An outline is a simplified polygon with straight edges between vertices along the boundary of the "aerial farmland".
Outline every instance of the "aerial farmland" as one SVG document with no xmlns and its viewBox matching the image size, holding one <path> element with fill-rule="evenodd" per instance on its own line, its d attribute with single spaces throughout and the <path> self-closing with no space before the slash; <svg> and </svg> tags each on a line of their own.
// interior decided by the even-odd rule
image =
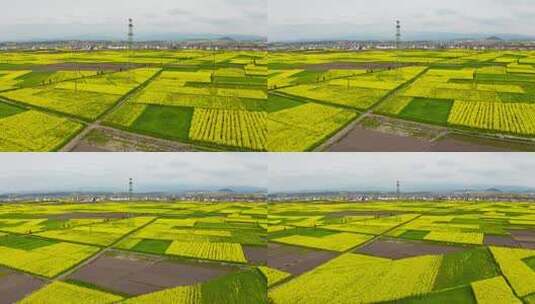
<svg viewBox="0 0 535 304">
<path fill-rule="evenodd" d="M 532 113 L 535 55 L 528 51 L 473 51 L 469 50 L 311 51 L 288 52 L 230 51 L 183 50 L 179 51 L 137 51 L 132 55 L 127 51 L 61 52 L 30 52 L 2 53 L 0 65 L 0 151 L 332 151 L 533 151 L 535 130 Z"/>
<path fill-rule="evenodd" d="M 266 247 L 267 209 L 264 203 L 215 203 L 176 202 L 172 203 L 130 202 L 126 203 L 72 204 L 12 204 L 0 206 L 0 303 L 51 303 L 51 298 L 57 303 L 164 303 L 198 304 L 203 303 L 266 303 Z"/>
<path fill-rule="evenodd" d="M 78 52 L 62 51 L 2 52 L 0 58 L 0 151 L 265 151 L 267 132 L 265 125 L 266 78 L 267 68 L 264 51 L 185 51 L 112 51 Z"/>
<path fill-rule="evenodd" d="M 296 303 L 523 303 L 535 303 L 535 207 L 531 203 L 470 202 L 450 202 L 436 203 L 422 202 L 332 203 L 288 202 L 270 204 L 268 236 L 268 280 L 270 301 L 277 304 Z"/>
<path fill-rule="evenodd" d="M 534 107 L 535 53 L 528 51 L 482 51 L 449 49 L 445 50 L 380 50 L 358 51 L 317 50 L 305 51 L 274 51 L 269 53 L 269 66 L 268 87 L 269 92 L 267 149 L 271 151 L 342 151 L 346 152 L 371 151 L 489 151 L 534 150 L 533 139 L 535 135 Z"/>
</svg>

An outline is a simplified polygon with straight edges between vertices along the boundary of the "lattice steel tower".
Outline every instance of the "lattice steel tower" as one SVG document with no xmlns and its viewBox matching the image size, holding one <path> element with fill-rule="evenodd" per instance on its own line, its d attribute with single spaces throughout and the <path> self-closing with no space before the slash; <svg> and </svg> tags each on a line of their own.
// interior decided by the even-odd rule
<svg viewBox="0 0 535 304">
<path fill-rule="evenodd" d="M 133 49 L 134 33 L 134 29 L 133 20 L 134 19 L 130 18 L 127 20 L 129 21 L 128 28 L 128 43 L 127 41 L 128 47 L 127 45 L 128 51 L 127 49 L 129 61 L 129 67 L 127 68 L 131 69 L 133 64 Z"/>
<path fill-rule="evenodd" d="M 396 36 L 395 45 L 396 49 L 399 49 L 401 44 L 401 25 L 399 20 L 396 20 Z"/>
<path fill-rule="evenodd" d="M 400 183 L 399 179 L 396 183 L 396 193 L 399 198 L 400 195 Z"/>
<path fill-rule="evenodd" d="M 133 20 L 133 19 L 131 18 L 127 21 L 129 21 L 128 29 L 129 27 L 128 34 L 128 49 L 130 52 L 133 48 L 134 29 Z"/>
<path fill-rule="evenodd" d="M 133 178 L 129 178 L 128 191 L 128 199 L 131 200 L 132 200 L 133 192 Z"/>
</svg>

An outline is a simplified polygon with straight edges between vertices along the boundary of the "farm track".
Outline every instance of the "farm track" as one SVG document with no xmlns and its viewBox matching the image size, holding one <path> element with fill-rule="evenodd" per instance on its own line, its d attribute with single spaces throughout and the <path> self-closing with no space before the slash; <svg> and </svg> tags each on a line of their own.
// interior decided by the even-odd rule
<svg viewBox="0 0 535 304">
<path fill-rule="evenodd" d="M 475 130 L 471 130 L 462 128 L 458 128 L 450 126 L 441 126 L 446 129 L 445 131 L 429 141 L 432 144 L 437 142 L 449 135 L 460 135 L 477 139 L 492 141 L 497 141 L 497 143 L 508 143 L 525 146 L 525 149 L 521 149 L 521 151 L 531 151 L 535 150 L 535 138 L 525 137 L 506 134 L 482 132 Z M 390 117 L 385 115 L 374 113 L 375 109 L 382 104 L 392 93 L 388 95 L 365 112 L 354 121 L 342 129 L 335 135 L 314 149 L 314 152 L 324 152 L 329 150 L 329 148 L 342 140 L 358 126 L 359 126 L 361 122 L 372 114 L 378 116 Z M 403 120 L 412 123 L 419 124 L 423 127 L 429 127 L 434 125 L 408 120 Z M 396 92 L 416 80 L 422 75 L 418 75 L 417 77 L 399 88 L 395 89 Z M 430 66 L 426 71 L 431 68 L 434 66 Z M 401 119 L 398 117 L 392 117 L 392 118 Z M 487 144 L 492 146 L 492 142 Z"/>
<path fill-rule="evenodd" d="M 522 303 L 528 304 L 523 298 L 519 296 L 515 290 L 510 282 L 508 277 L 504 275 L 504 274 L 499 264 L 496 260 L 496 259 L 492 253 L 490 253 L 490 255 L 495 266 L 499 273 L 503 278 L 515 296 L 522 301 Z"/>
<path fill-rule="evenodd" d="M 61 118 L 67 118 L 81 124 L 86 125 L 90 123 L 86 120 L 80 118 L 80 117 L 47 108 L 33 105 L 25 103 L 12 100 L 2 96 L 0 96 L 0 101 L 17 107 L 20 107 L 26 110 L 36 110 L 42 112 Z"/>
<path fill-rule="evenodd" d="M 160 143 L 164 146 L 170 146 L 174 147 L 179 151 L 202 150 L 202 147 L 196 147 L 193 145 L 162 139 L 136 133 L 128 132 L 127 131 L 103 125 L 102 123 L 106 117 L 117 110 L 135 95 L 145 88 L 164 71 L 164 67 L 160 71 L 135 88 L 119 99 L 119 101 L 113 106 L 100 115 L 98 119 L 90 123 L 79 133 L 59 150 L 62 152 L 70 152 L 74 150 L 90 132 L 96 129 L 112 130 L 115 132 L 119 132 L 123 133 L 129 137 L 138 138 L 140 141 L 145 140 L 149 140 L 157 144 Z"/>
<path fill-rule="evenodd" d="M 361 247 L 363 247 L 379 239 L 385 235 L 389 232 L 394 230 L 401 226 L 405 225 L 425 215 L 426 214 L 419 214 L 419 215 L 412 219 L 408 221 L 400 223 L 400 224 L 387 230 L 380 234 L 374 236 L 374 237 L 367 241 L 363 243 L 341 252 L 336 252 L 338 253 L 337 257 L 347 253 L 349 253 Z M 279 282 L 268 288 L 272 290 L 278 287 L 291 280 L 293 280 L 311 271 L 308 271 L 296 276 L 291 276 Z M 301 247 L 305 248 L 310 249 L 312 248 L 296 245 L 291 245 Z M 276 243 L 278 242 L 273 242 Z M 288 244 L 283 244 L 286 245 Z"/>
<path fill-rule="evenodd" d="M 2 265 L 2 267 L 13 270 L 17 272 L 24 273 L 40 279 L 41 280 L 47 283 L 51 283 L 55 281 L 60 280 L 65 277 L 91 262 L 100 256 L 105 252 L 112 250 L 112 247 L 132 234 L 144 228 L 158 219 L 160 217 L 155 217 L 154 219 L 130 232 L 124 235 L 119 239 L 113 243 L 108 246 L 102 246 L 94 245 L 86 243 L 71 241 L 64 241 L 64 242 L 81 245 L 88 246 L 93 246 L 100 247 L 101 250 L 81 263 L 76 265 L 72 268 L 61 274 L 53 278 L 49 278 L 41 275 L 28 272 L 18 269 L 7 266 Z M 7 233 L 24 237 L 31 237 L 46 240 L 56 241 L 63 242 L 57 239 L 31 234 L 25 233 L 21 233 L 9 231 L 4 231 Z M 81 227 L 88 226 L 96 224 L 95 223 L 80 225 L 75 227 Z M 62 230 L 60 229 L 52 229 L 49 231 L 56 230 Z M 117 220 L 122 220 L 120 219 L 114 219 Z"/>
<path fill-rule="evenodd" d="M 49 85 L 54 85 L 65 82 L 75 81 L 88 79 L 101 77 L 107 75 L 118 73 L 121 71 L 113 71 L 111 72 L 105 72 L 102 74 L 98 75 L 93 75 L 80 77 L 65 79 L 47 84 L 40 84 L 22 87 L 12 88 L 14 89 L 1 90 L 0 93 L 4 93 L 18 90 L 34 88 L 45 87 Z"/>
<path fill-rule="evenodd" d="M 101 256 L 105 253 L 111 250 L 115 245 L 149 225 L 156 221 L 159 217 L 157 217 L 124 235 L 113 243 L 105 247 L 97 253 L 86 260 L 63 273 L 56 277 L 51 281 L 56 281 L 61 280 L 67 277 L 78 270 L 95 260 Z"/>
<path fill-rule="evenodd" d="M 78 116 L 58 111 L 45 107 L 43 107 L 19 101 L 12 100 L 6 97 L 0 96 L 0 101 L 29 110 L 37 110 L 43 112 L 62 118 L 67 118 L 83 125 L 90 125 L 93 123 L 88 119 L 84 119 Z M 106 73 L 99 75 L 94 75 L 77 78 L 68 79 L 60 81 L 55 82 L 52 84 L 56 84 L 64 82 L 86 79 L 102 77 L 103 75 L 107 75 L 120 73 L 125 71 L 114 71 L 112 72 Z M 43 85 L 38 85 L 21 88 L 12 89 L 3 91 L 0 91 L 0 93 L 31 88 L 37 88 L 49 85 L 47 84 Z M 130 94 L 130 92 L 125 95 L 121 99 Z M 101 116 L 107 113 L 109 111 L 105 111 Z M 82 130 L 78 135 L 84 131 Z"/>
<path fill-rule="evenodd" d="M 349 133 L 359 124 L 371 114 L 373 114 L 376 109 L 389 98 L 397 94 L 401 90 L 409 86 L 428 71 L 429 67 L 418 74 L 415 77 L 401 85 L 396 88 L 383 97 L 355 120 L 332 137 L 323 143 L 317 146 L 314 150 L 314 152 L 324 152 L 328 150 L 332 145 L 338 142 L 344 138 Z"/>
<path fill-rule="evenodd" d="M 175 150 L 180 151 L 202 151 L 204 150 L 211 151 L 215 149 L 195 144 L 189 144 L 158 138 L 152 136 L 131 132 L 126 130 L 103 125 L 102 123 L 106 117 L 117 110 L 131 98 L 144 89 L 164 72 L 168 66 L 179 63 L 179 58 L 177 61 L 160 66 L 160 70 L 154 75 L 119 99 L 119 101 L 103 113 L 92 123 L 83 122 L 83 124 L 87 126 L 60 149 L 60 152 L 71 152 L 76 149 L 88 134 L 92 131 L 97 129 L 110 130 L 122 133 L 127 137 L 133 138 L 133 141 L 150 141 L 156 144 L 156 146 L 171 147 Z M 206 56 L 202 56 L 195 59 L 200 59 L 214 56 L 211 54 Z"/>
<path fill-rule="evenodd" d="M 113 106 L 101 114 L 95 121 L 88 124 L 86 128 L 83 130 L 61 149 L 61 152 L 68 152 L 78 145 L 83 138 L 88 135 L 90 131 L 100 126 L 105 117 L 106 117 L 111 113 L 117 110 L 121 106 L 125 103 L 133 96 L 144 88 L 157 77 L 162 73 L 163 68 L 154 75 L 119 99 Z"/>
<path fill-rule="evenodd" d="M 138 133 L 131 132 L 123 129 L 118 129 L 104 125 L 93 126 L 93 128 L 87 131 L 89 135 L 93 131 L 103 132 L 107 136 L 111 137 L 111 141 L 116 141 L 117 139 L 130 143 L 134 146 L 139 145 L 151 148 L 150 151 L 181 152 L 204 151 L 212 151 L 204 147 L 197 146 L 192 144 L 188 144 L 150 136 Z M 85 137 L 82 137 L 78 143 L 73 144 L 73 146 L 68 148 L 67 152 L 91 152 L 93 148 L 101 148 L 99 147 L 94 147 L 90 143 L 88 147 L 84 147 L 85 142 Z M 143 151 L 146 150 L 124 150 L 124 152 Z M 104 151 L 109 151 L 104 148 Z M 117 151 L 113 149 L 110 151 Z"/>
</svg>

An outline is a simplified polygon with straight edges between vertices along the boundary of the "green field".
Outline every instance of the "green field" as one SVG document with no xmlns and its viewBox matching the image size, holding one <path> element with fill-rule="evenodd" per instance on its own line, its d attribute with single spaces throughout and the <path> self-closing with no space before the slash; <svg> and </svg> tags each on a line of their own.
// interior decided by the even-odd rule
<svg viewBox="0 0 535 304">
<path fill-rule="evenodd" d="M 453 50 L 352 51 L 318 51 L 278 52 L 244 51 L 221 51 L 213 52 L 197 50 L 163 51 L 138 51 L 131 59 L 122 51 L 0 53 L 0 151 L 51 151 L 58 150 L 77 140 L 76 136 L 87 127 L 111 128 L 117 132 L 170 141 L 191 146 L 197 150 L 298 152 L 316 150 L 347 127 L 360 124 L 370 114 L 419 123 L 422 127 L 437 126 L 458 133 L 479 136 L 507 137 L 522 142 L 535 137 L 535 53 L 530 51 Z M 34 126 L 44 124 L 46 132 Z M 21 110 L 14 112 L 7 107 L 17 107 Z"/>
<path fill-rule="evenodd" d="M 267 96 L 266 84 L 267 66 L 264 52 L 254 51 L 224 51 L 212 52 L 196 50 L 177 51 L 138 51 L 132 58 L 124 51 L 76 52 L 50 51 L 10 53 L 1 52 L 0 65 L 0 151 L 54 151 L 62 148 L 87 126 L 95 125 L 193 145 L 199 149 L 243 151 L 266 151 L 265 107 Z M 7 104 L 30 110 L 32 115 L 7 109 Z M 43 119 L 48 120 L 44 130 L 32 130 Z M 65 126 L 56 130 L 61 120 Z"/>
<path fill-rule="evenodd" d="M 8 297 L 15 296 L 20 303 L 132 303 L 176 303 L 181 304 L 228 303 L 267 303 L 265 265 L 267 213 L 266 203 L 219 203 L 215 204 L 191 202 L 141 203 L 129 203 L 69 204 L 16 204 L 0 205 L 0 289 L 17 275 L 25 278 L 16 289 L 6 290 Z M 38 288 L 27 289 L 23 283 L 30 280 L 37 282 Z M 86 275 L 86 271 L 104 271 L 100 276 Z M 171 274 L 167 269 L 171 268 L 185 269 Z M 110 259 L 114 261 L 110 269 L 109 263 Z M 168 283 L 156 283 L 167 279 Z"/>
<path fill-rule="evenodd" d="M 0 287 L 15 275 L 24 275 L 26 280 L 38 280 L 40 286 L 23 292 L 22 303 L 34 303 L 52 297 L 66 301 L 74 294 L 102 303 L 140 303 L 168 301 L 187 304 L 208 303 L 377 303 L 442 303 L 447 299 L 460 303 L 495 303 L 496 299 L 509 303 L 529 303 L 535 296 L 535 206 L 531 203 L 471 202 L 291 202 L 267 203 L 203 203 L 179 202 L 146 202 L 82 204 L 69 203 L 55 204 L 26 203 L 0 205 Z M 146 278 L 156 280 L 172 280 L 164 285 L 151 286 L 148 291 L 138 292 Z M 168 274 L 175 266 L 180 269 Z"/>
<path fill-rule="evenodd" d="M 280 246 L 271 253 L 267 264 L 271 278 L 269 292 L 270 301 L 277 304 L 296 303 L 483 303 L 530 303 L 535 296 L 535 206 L 531 203 L 469 202 L 378 202 L 356 203 L 334 202 L 287 202 L 270 204 L 268 235 L 270 246 Z"/>
<path fill-rule="evenodd" d="M 367 112 L 426 124 L 443 126 L 455 131 L 468 132 L 484 135 L 504 135 L 525 140 L 535 136 L 535 109 L 533 105 L 535 98 L 535 53 L 531 51 L 478 51 L 453 49 L 440 51 L 420 50 L 382 51 L 374 50 L 357 52 L 326 50 L 318 51 L 270 52 L 268 83 L 270 109 L 268 113 L 268 149 L 275 151 L 301 151 L 312 150 L 330 138 L 358 115 Z M 304 104 L 313 104 L 327 109 L 354 112 L 354 116 L 347 115 L 343 118 L 332 113 L 331 118 L 323 117 L 322 122 L 325 126 L 318 126 L 316 121 L 298 118 L 315 116 L 316 109 L 305 109 Z M 280 121 L 291 115 L 295 120 L 286 119 L 285 123 Z"/>
</svg>

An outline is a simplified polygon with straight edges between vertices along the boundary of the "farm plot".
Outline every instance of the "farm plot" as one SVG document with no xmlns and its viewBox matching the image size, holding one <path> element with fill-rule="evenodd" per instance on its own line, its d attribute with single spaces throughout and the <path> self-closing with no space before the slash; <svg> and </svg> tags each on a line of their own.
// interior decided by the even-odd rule
<svg viewBox="0 0 535 304">
<path fill-rule="evenodd" d="M 272 290 L 270 296 L 274 303 L 344 303 L 351 301 L 358 303 L 365 303 L 385 301 L 390 301 L 423 294 L 431 291 L 441 261 L 440 257 L 427 256 L 396 261 L 347 253 L 287 283 Z"/>
<path fill-rule="evenodd" d="M 18 79 L 32 72 L 30 71 L 4 71 L 0 70 L 0 91 L 3 91 L 11 89 L 18 87 L 17 86 L 20 82 Z"/>
<path fill-rule="evenodd" d="M 47 52 L 5 53 L 0 71 L 0 97 L 5 101 L 45 113 L 51 113 L 62 119 L 80 120 L 84 123 L 105 124 L 110 127 L 149 136 L 143 137 L 116 130 L 109 130 L 132 137 L 132 141 L 143 139 L 149 141 L 151 137 L 177 141 L 176 148 L 183 142 L 184 149 L 199 150 L 266 151 L 267 132 L 266 121 L 267 80 L 268 71 L 265 52 L 249 51 L 224 51 L 212 53 L 196 50 L 174 51 L 138 51 L 133 57 L 122 51 L 70 52 Z M 0 136 L 0 151 L 43 151 L 56 150 L 67 144 L 82 129 L 68 124 L 62 128 L 73 131 L 57 130 L 60 140 L 54 141 L 55 130 L 44 129 L 42 134 L 36 134 L 15 120 L 16 115 L 0 107 L 0 122 L 4 119 L 13 124 L 5 136 Z M 153 145 L 163 150 L 174 144 L 155 140 Z M 26 137 L 47 143 L 47 145 L 26 143 L 25 132 L 30 134 Z M 119 138 L 110 138 L 110 150 L 121 145 Z M 139 149 L 151 149 L 140 143 Z M 123 107 L 114 108 L 120 101 Z M 57 125 L 52 118 L 50 124 Z M 84 135 L 82 142 L 90 135 Z"/>
<path fill-rule="evenodd" d="M 57 242 L 35 238 L 10 235 L 0 237 L 0 264 L 16 269 L 46 277 L 52 278 L 74 266 L 96 253 L 99 249 L 96 247 L 74 244 L 63 242 Z"/>
<path fill-rule="evenodd" d="M 235 217 L 230 216 L 226 218 L 213 217 L 194 219 L 160 219 L 153 223 L 116 245 L 117 248 L 125 249 L 134 251 L 207 260 L 222 261 L 238 263 L 260 264 L 265 263 L 265 241 L 261 239 L 266 230 L 257 224 L 263 220 L 248 221 L 241 223 L 236 221 Z"/>
<path fill-rule="evenodd" d="M 229 243 L 199 242 L 191 242 L 173 241 L 166 251 L 166 254 L 175 255 L 186 257 L 197 258 L 201 259 L 222 261 L 243 263 L 247 262 L 240 244 Z"/>
<path fill-rule="evenodd" d="M 124 299 L 120 296 L 90 288 L 80 286 L 73 284 L 58 281 L 44 287 L 18 303 L 24 303 L 28 304 L 35 303 L 44 303 L 52 299 L 57 303 L 75 304 L 81 301 L 84 303 L 100 303 L 104 304 L 109 303 L 113 303 Z"/>
<path fill-rule="evenodd" d="M 73 79 L 89 77 L 97 75 L 97 71 L 29 71 L 0 71 L 0 91 L 45 85 Z"/>
<path fill-rule="evenodd" d="M 472 283 L 472 288 L 474 292 L 478 304 L 494 303 L 496 302 L 504 303 L 519 304 L 523 302 L 516 297 L 511 289 L 508 285 L 502 276 L 480 281 Z"/>
<path fill-rule="evenodd" d="M 318 266 L 332 259 L 338 255 L 336 252 L 323 250 L 317 250 L 303 247 L 293 246 L 270 242 L 268 245 L 268 253 L 267 264 L 270 268 L 294 275 L 298 275 L 313 269 Z"/>
<path fill-rule="evenodd" d="M 18 283 L 14 291 L 10 290 L 0 300 L 14 299 L 7 303 L 70 303 L 76 301 L 86 303 L 244 303 L 267 303 L 266 294 L 267 279 L 258 267 L 266 265 L 266 203 L 200 203 L 196 202 L 112 203 L 103 202 L 98 204 L 42 204 L 38 203 L 0 205 L 0 292 L 7 286 L 3 279 L 9 278 Z M 7 274 L 2 267 L 8 267 Z"/>
<path fill-rule="evenodd" d="M 509 134 L 529 137 L 533 135 L 532 107 L 534 92 L 533 77 L 514 70 L 506 70 L 497 65 L 478 69 L 474 68 L 463 68 L 455 70 L 447 69 L 431 69 L 407 88 L 402 90 L 382 104 L 376 112 L 420 122 L 481 130 L 487 132 Z"/>
<path fill-rule="evenodd" d="M 202 263 L 169 260 L 147 256 L 117 252 L 113 252 L 102 256 L 77 271 L 68 277 L 68 280 L 90 284 L 97 286 L 105 290 L 110 290 L 116 293 L 137 296 L 180 286 L 185 286 L 197 284 L 210 281 L 240 270 L 239 268 L 231 266 L 213 265 Z"/>
<path fill-rule="evenodd" d="M 294 106 L 267 114 L 267 150 L 277 152 L 305 151 L 310 150 L 356 118 L 359 115 L 354 111 L 313 103 L 298 103 Z M 270 103 L 287 102 L 292 102 L 290 98 L 278 97 L 270 97 Z"/>
<path fill-rule="evenodd" d="M 190 304 L 213 303 L 235 303 L 239 304 L 258 303 L 267 303 L 265 288 L 265 278 L 256 270 L 249 270 L 232 274 L 206 283 L 189 286 L 183 286 L 144 295 L 128 299 L 122 303 L 136 304 L 149 303 L 184 303 Z"/>
<path fill-rule="evenodd" d="M 332 80 L 326 83 L 319 84 L 294 86 L 277 90 L 286 94 L 307 98 L 313 101 L 318 101 L 363 110 L 370 107 L 386 96 L 389 92 L 415 77 L 425 69 L 409 67 L 397 70 L 377 72 L 370 74 L 365 74 L 343 79 Z"/>
<path fill-rule="evenodd" d="M 535 256 L 535 251 L 526 249 L 516 249 L 497 247 L 491 247 L 491 251 L 504 275 L 510 283 L 512 287 L 519 296 L 526 296 L 535 292 L 535 273 L 525 260 L 528 258 Z"/>
<path fill-rule="evenodd" d="M 363 202 L 349 204 L 342 202 L 296 202 L 274 203 L 270 205 L 268 237 L 271 241 L 268 253 L 268 267 L 277 270 L 272 273 L 266 270 L 266 277 L 272 276 L 268 291 L 269 299 L 274 303 L 444 303 L 492 303 L 498 300 L 505 303 L 529 303 L 534 293 L 532 279 L 535 266 L 535 251 L 518 247 L 529 247 L 532 242 L 531 225 L 535 210 L 531 203 L 469 202 Z M 298 246 L 313 247 L 319 239 L 323 248 L 330 244 L 327 240 L 337 233 L 345 233 L 358 232 L 374 240 L 354 245 L 344 241 L 343 252 L 321 257 L 323 251 L 310 249 L 306 252 L 300 252 Z M 488 241 L 501 241 L 496 237 L 513 241 L 500 243 L 500 247 L 488 245 Z M 278 244 L 281 239 L 292 241 L 292 246 Z"/>
<path fill-rule="evenodd" d="M 272 268 L 264 266 L 260 266 L 259 269 L 266 276 L 268 283 L 268 287 L 269 287 L 291 276 L 291 274 Z"/>
<path fill-rule="evenodd" d="M 273 241 L 293 245 L 335 251 L 345 251 L 361 244 L 371 239 L 371 237 L 366 235 L 351 233 L 347 233 L 343 232 L 339 233 L 328 233 L 324 234 L 318 231 L 313 233 L 317 236 L 311 235 L 299 235 L 299 234 L 278 238 L 271 239 Z"/>
<path fill-rule="evenodd" d="M 485 130 L 492 132 L 499 132 L 529 136 L 535 135 L 535 105 L 531 104 L 515 103 L 497 103 L 460 101 L 456 101 L 453 106 L 451 114 L 448 120 L 449 124 L 467 127 Z"/>
<path fill-rule="evenodd" d="M 131 100 L 106 119 L 107 124 L 159 137 L 217 147 L 261 151 L 265 150 L 266 133 L 264 108 L 266 99 L 265 84 L 265 77 L 259 76 L 247 76 L 247 70 L 234 68 L 223 68 L 215 71 L 203 70 L 193 72 L 168 70 L 163 72 L 142 91 Z"/>
<path fill-rule="evenodd" d="M 4 219 L 0 219 L 0 231 L 22 234 L 33 234 L 44 231 L 48 230 L 61 229 L 66 229 L 82 225 L 88 225 L 98 223 L 104 221 L 104 219 L 75 219 L 61 220 L 45 218 L 41 218 L 37 219 L 33 218 L 23 219 L 25 218 L 10 219 L 12 218 Z"/>
<path fill-rule="evenodd" d="M 6 104 L 0 101 L 0 151 L 9 152 L 46 152 L 56 150 L 62 146 L 82 129 L 82 124 L 68 119 L 33 110 L 27 110 L 19 107 Z"/>
<path fill-rule="evenodd" d="M 161 74 L 133 99 L 134 103 L 163 105 L 172 106 L 196 107 L 235 110 L 259 110 L 267 97 L 265 91 L 265 83 L 259 82 L 254 78 L 249 79 L 242 75 L 234 75 L 218 76 L 218 73 L 223 73 L 225 69 L 213 71 L 203 70 L 195 72 L 165 71 Z M 225 79 L 228 83 L 224 82 Z M 233 85 L 234 82 L 238 83 Z"/>
<path fill-rule="evenodd" d="M 113 221 L 89 225 L 79 226 L 71 228 L 55 230 L 50 230 L 36 234 L 36 235 L 54 239 L 64 240 L 103 246 L 110 245 L 117 240 L 126 234 L 147 224 L 155 218 L 150 217 L 135 217 L 135 218 Z"/>
<path fill-rule="evenodd" d="M 535 61 L 529 52 L 493 51 L 463 51 L 459 50 L 437 51 L 415 51 L 411 50 L 393 51 L 339 52 L 330 50 L 320 52 L 270 52 L 269 64 L 268 99 L 274 105 L 268 104 L 268 151 L 295 151 L 312 150 L 322 143 L 332 144 L 328 139 L 340 131 L 344 124 L 337 128 L 318 126 L 318 130 L 324 128 L 325 132 L 312 131 L 301 128 L 290 128 L 279 120 L 272 122 L 269 118 L 280 112 L 286 113 L 304 103 L 314 103 L 358 111 L 366 111 L 373 109 L 374 114 L 394 117 L 435 127 L 448 127 L 457 132 L 467 132 L 485 135 L 511 136 L 521 141 L 534 136 L 533 105 L 535 98 L 535 75 L 533 65 Z M 369 134 L 370 138 L 354 136 L 350 133 L 341 134 L 343 144 L 337 145 L 340 151 L 360 151 L 358 140 L 370 141 L 376 134 Z M 467 149 L 461 142 L 451 142 L 452 147 L 441 147 L 438 143 L 435 149 Z M 304 148 L 299 146 L 286 145 L 285 141 L 303 143 Z M 294 117 L 300 117 L 301 112 L 296 112 Z M 407 138 L 418 137 L 408 133 Z M 358 121 L 364 127 L 365 121 Z M 315 117 L 311 112 L 307 117 Z M 480 146 L 473 149 L 486 149 Z M 319 139 L 310 140 L 311 136 Z M 363 142 L 363 147 L 370 146 Z M 315 144 L 308 143 L 315 140 Z"/>
<path fill-rule="evenodd" d="M 367 73 L 367 70 L 355 69 L 332 69 L 325 71 L 306 71 L 302 69 L 293 69 L 289 70 L 271 70 L 268 80 L 268 89 L 274 89 L 281 88 L 286 86 L 310 83 L 333 80 L 335 79 L 354 76 Z"/>
<path fill-rule="evenodd" d="M 44 285 L 44 281 L 27 274 L 20 273 L 13 271 L 7 270 L 0 268 L 0 294 L 2 294 L 0 301 L 1 304 L 7 304 L 16 303 L 27 295 L 39 289 Z"/>
<path fill-rule="evenodd" d="M 240 147 L 252 150 L 265 150 L 265 145 L 267 136 L 266 119 L 266 114 L 262 112 L 236 111 L 207 109 L 195 109 L 192 120 L 192 124 L 189 135 L 190 139 L 195 142 L 203 142 L 209 144 L 214 143 L 221 146 Z"/>
<path fill-rule="evenodd" d="M 358 217 L 354 218 L 348 218 L 344 219 L 344 223 L 340 224 L 328 225 L 322 227 L 326 229 L 339 231 L 361 233 L 372 234 L 376 235 L 381 234 L 393 228 L 411 220 L 415 219 L 418 215 L 414 214 L 403 214 L 405 215 L 394 216 L 390 216 L 378 218 L 368 219 L 363 219 Z"/>
<path fill-rule="evenodd" d="M 85 120 L 94 120 L 112 106 L 123 96 L 140 85 L 158 72 L 158 69 L 137 69 L 135 70 L 102 75 L 98 77 L 84 78 L 73 81 L 67 81 L 54 84 L 11 91 L 0 94 L 4 98 L 25 104 L 31 105 L 42 109 L 66 114 L 78 117 Z"/>
</svg>

